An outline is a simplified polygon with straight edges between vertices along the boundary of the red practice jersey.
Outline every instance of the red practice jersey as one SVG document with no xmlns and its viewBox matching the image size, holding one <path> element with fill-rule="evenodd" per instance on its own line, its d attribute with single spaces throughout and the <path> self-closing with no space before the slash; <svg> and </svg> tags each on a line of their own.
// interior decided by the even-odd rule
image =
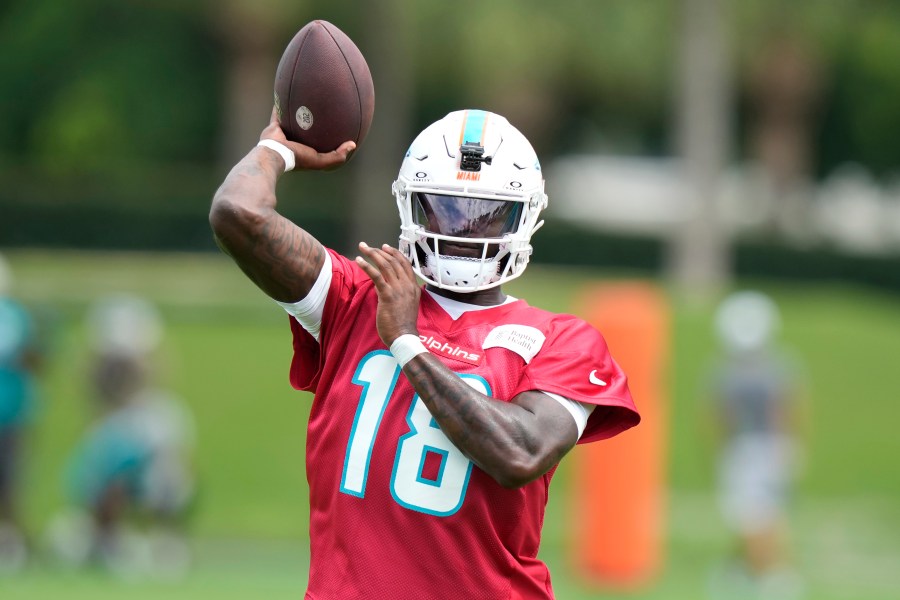
<svg viewBox="0 0 900 600">
<path fill-rule="evenodd" d="M 505 489 L 466 458 L 444 435 L 376 333 L 376 289 L 366 274 L 353 262 L 332 252 L 333 275 L 323 314 L 319 343 L 291 317 L 294 351 L 290 376 L 294 388 L 315 392 L 307 434 L 306 459 L 310 496 L 311 561 L 307 600 L 551 599 L 553 595 L 548 569 L 537 557 L 544 512 L 553 471 L 518 489 Z M 607 438 L 639 423 L 624 375 L 610 355 L 601 334 L 578 318 L 537 309 L 520 300 L 483 310 L 467 312 L 455 321 L 426 293 L 422 294 L 417 325 L 421 338 L 432 353 L 478 391 L 504 402 L 525 391 L 540 390 L 598 406 L 592 413 L 579 443 Z"/>
</svg>

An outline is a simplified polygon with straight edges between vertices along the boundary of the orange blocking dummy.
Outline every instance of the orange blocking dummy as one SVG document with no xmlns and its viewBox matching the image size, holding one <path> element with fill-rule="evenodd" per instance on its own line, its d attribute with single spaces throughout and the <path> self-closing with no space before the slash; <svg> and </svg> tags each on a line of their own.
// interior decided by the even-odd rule
<svg viewBox="0 0 900 600">
<path fill-rule="evenodd" d="M 577 300 L 574 311 L 602 332 L 613 356 L 628 377 L 630 390 L 642 416 L 641 425 L 610 440 L 577 447 L 571 456 L 574 472 L 571 554 L 578 570 L 586 579 L 601 585 L 622 589 L 639 588 L 650 581 L 661 567 L 664 543 L 665 447 L 667 429 L 665 372 L 670 342 L 670 319 L 667 301 L 663 293 L 649 282 L 626 282 L 591 286 Z"/>
</svg>

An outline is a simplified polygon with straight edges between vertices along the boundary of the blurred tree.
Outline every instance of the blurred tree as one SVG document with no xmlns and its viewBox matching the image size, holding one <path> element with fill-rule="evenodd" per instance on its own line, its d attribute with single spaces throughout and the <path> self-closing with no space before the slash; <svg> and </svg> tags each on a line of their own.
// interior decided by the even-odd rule
<svg viewBox="0 0 900 600">
<path fill-rule="evenodd" d="M 805 183 L 811 175 L 814 142 L 812 127 L 821 88 L 821 74 L 817 58 L 791 30 L 775 30 L 747 74 L 751 126 L 747 136 L 751 156 L 760 161 L 771 176 L 778 193 L 783 195 L 799 183 Z"/>
<path fill-rule="evenodd" d="M 111 171 L 140 162 L 204 161 L 210 157 L 209 139 L 214 137 L 218 121 L 214 99 L 221 75 L 215 61 L 215 45 L 205 24 L 174 2 L 123 3 L 106 0 L 87 0 L 79 3 L 14 1 L 6 8 L 0 31 L 0 78 L 4 83 L 0 106 L 5 116 L 0 127 L 0 145 L 5 162 L 30 163 L 54 172 Z"/>
<path fill-rule="evenodd" d="M 675 125 L 679 138 L 678 156 L 683 160 L 684 180 L 688 196 L 682 224 L 673 234 L 671 250 L 671 272 L 681 291 L 701 300 L 709 299 L 724 286 L 730 273 L 731 264 L 725 232 L 716 207 L 724 170 L 730 159 L 732 144 L 733 99 L 731 92 L 731 47 L 726 25 L 729 0 L 682 0 L 681 33 L 681 51 L 677 67 L 679 75 L 679 99 Z"/>
<path fill-rule="evenodd" d="M 672 111 L 679 93 L 671 58 L 677 46 L 677 3 L 652 0 L 568 0 L 554 4 L 533 0 L 462 1 L 447 3 L 397 0 L 372 6 L 342 0 L 186 2 L 175 0 L 85 0 L 78 2 L 7 0 L 0 10 L 0 209 L 21 219 L 3 231 L 26 231 L 14 239 L 39 239 L 46 215 L 33 207 L 70 210 L 67 215 L 94 215 L 88 208 L 113 206 L 149 217 L 177 209 L 201 225 L 206 197 L 196 191 L 214 186 L 222 167 L 248 148 L 267 119 L 272 79 L 281 50 L 300 25 L 316 17 L 335 22 L 369 54 L 377 91 L 376 116 L 365 153 L 356 157 L 354 186 L 336 183 L 346 177 L 303 178 L 332 196 L 359 196 L 366 222 L 393 220 L 391 205 L 370 199 L 377 193 L 388 202 L 387 188 L 412 134 L 449 111 L 468 106 L 503 112 L 530 137 L 546 163 L 558 154 L 580 152 L 662 156 L 680 152 Z M 811 91 L 819 108 L 806 114 L 802 137 L 812 141 L 791 159 L 818 178 L 847 162 L 857 162 L 886 178 L 900 165 L 900 149 L 891 136 L 900 122 L 900 77 L 891 60 L 900 49 L 900 4 L 829 0 L 729 2 L 731 13 L 724 24 L 735 46 L 735 91 L 739 96 L 735 150 L 750 152 L 760 116 L 756 81 L 777 76 L 770 65 L 757 69 L 762 62 L 786 68 L 785 52 L 773 45 L 773 22 L 788 30 L 818 66 Z M 347 205 L 297 204 L 291 210 L 314 211 L 335 230 L 344 226 Z M 786 77 L 793 84 L 802 83 L 802 75 Z"/>
<path fill-rule="evenodd" d="M 361 10 L 363 21 L 366 25 L 358 39 L 368 63 L 375 83 L 375 114 L 372 127 L 359 155 L 355 159 L 351 221 L 346 244 L 349 251 L 356 252 L 356 244 L 362 240 L 372 245 L 397 244 L 398 227 L 394 201 L 390 194 L 390 186 L 411 140 L 411 110 L 415 103 L 412 36 L 395 33 L 411 31 L 412 22 L 410 6 L 408 0 L 384 0 L 362 4 Z"/>
<path fill-rule="evenodd" d="M 840 30 L 839 44 L 832 56 L 833 80 L 827 100 L 827 120 L 820 132 L 821 151 L 818 157 L 818 174 L 826 174 L 844 162 L 858 162 L 881 176 L 896 175 L 900 162 L 900 147 L 893 136 L 900 126 L 900 112 L 896 108 L 900 102 L 900 74 L 894 61 L 900 53 L 900 5 L 895 2 L 857 4 L 846 11 L 843 26 Z"/>
<path fill-rule="evenodd" d="M 587 0 L 571 0 L 550 4 L 536 0 L 499 0 L 489 3 L 462 2 L 472 10 L 459 10 L 459 4 L 428 3 L 415 8 L 415 30 L 421 52 L 415 53 L 415 70 L 418 80 L 418 128 L 455 109 L 470 105 L 504 114 L 529 137 L 541 156 L 548 158 L 561 152 L 625 149 L 636 152 L 662 153 L 666 144 L 664 130 L 669 96 L 669 50 L 673 37 L 670 23 L 673 7 L 650 0 L 610 0 L 601 4 Z M 474 10 L 479 18 L 470 18 Z"/>
<path fill-rule="evenodd" d="M 771 28 L 766 44 L 745 69 L 746 120 L 747 126 L 746 134 L 747 158 L 760 167 L 768 192 L 757 199 L 760 204 L 769 203 L 767 230 L 799 240 L 809 239 L 810 234 L 808 224 L 811 218 L 811 204 L 814 196 L 813 171 L 816 138 L 814 132 L 822 101 L 823 77 L 819 57 L 789 20 L 782 20 Z"/>
<path fill-rule="evenodd" d="M 263 3 L 252 0 L 227 0 L 203 3 L 207 18 L 213 23 L 223 42 L 225 52 L 221 58 L 226 70 L 225 84 L 222 93 L 222 112 L 219 157 L 224 167 L 229 167 L 246 154 L 269 119 L 273 104 L 273 84 L 275 71 L 282 51 L 304 21 L 305 3 L 274 0 Z"/>
</svg>

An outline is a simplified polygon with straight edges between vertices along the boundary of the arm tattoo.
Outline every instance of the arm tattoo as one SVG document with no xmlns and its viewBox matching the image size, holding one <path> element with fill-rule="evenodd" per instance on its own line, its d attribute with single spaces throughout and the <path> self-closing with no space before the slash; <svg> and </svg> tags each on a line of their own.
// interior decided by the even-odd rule
<svg viewBox="0 0 900 600">
<path fill-rule="evenodd" d="M 259 272 L 272 282 L 281 282 L 286 292 L 293 289 L 302 290 L 304 295 L 315 280 L 324 257 L 322 246 L 311 235 L 280 215 L 274 215 L 263 226 L 258 234 L 252 236 L 253 253 L 259 263 Z"/>
<path fill-rule="evenodd" d="M 447 437 L 469 458 L 492 476 L 503 473 L 510 461 L 519 460 L 532 464 L 533 478 L 547 471 L 562 458 L 576 441 L 567 437 L 569 430 L 558 431 L 552 422 L 538 422 L 537 417 L 526 408 L 512 403 L 497 401 L 478 392 L 452 372 L 435 357 L 424 354 L 405 364 L 403 371 Z"/>
<path fill-rule="evenodd" d="M 275 186 L 279 171 L 276 158 L 254 150 L 233 168 L 214 197 L 211 219 L 217 242 L 255 284 L 273 298 L 283 301 L 297 301 L 305 296 L 315 281 L 324 258 L 324 249 L 314 237 L 276 211 Z"/>
</svg>

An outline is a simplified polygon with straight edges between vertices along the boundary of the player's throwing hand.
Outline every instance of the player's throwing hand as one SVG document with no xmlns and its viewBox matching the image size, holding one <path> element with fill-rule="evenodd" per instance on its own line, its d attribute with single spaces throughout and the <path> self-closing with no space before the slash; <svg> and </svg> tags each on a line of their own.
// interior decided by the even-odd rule
<svg viewBox="0 0 900 600">
<path fill-rule="evenodd" d="M 356 149 L 356 143 L 352 141 L 345 142 L 331 152 L 318 152 L 312 147 L 288 140 L 278 121 L 277 112 L 273 107 L 269 125 L 261 133 L 260 140 L 272 140 L 285 147 L 293 153 L 295 158 L 295 169 L 306 170 L 331 170 L 339 167 L 345 163 Z"/>
</svg>

